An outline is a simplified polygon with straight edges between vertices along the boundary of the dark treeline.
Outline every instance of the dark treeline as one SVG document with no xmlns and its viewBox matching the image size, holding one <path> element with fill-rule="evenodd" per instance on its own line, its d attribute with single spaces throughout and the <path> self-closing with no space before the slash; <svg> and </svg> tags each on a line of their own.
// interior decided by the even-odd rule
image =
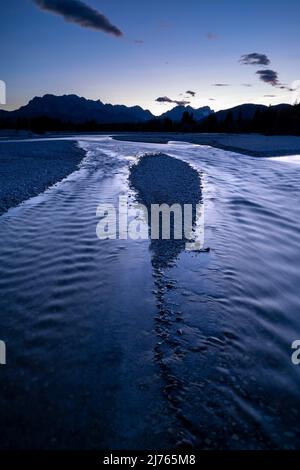
<svg viewBox="0 0 300 470">
<path fill-rule="evenodd" d="M 204 120 L 200 122 L 195 121 L 192 114 L 185 112 L 180 122 L 175 122 L 168 118 L 164 119 L 154 119 L 149 121 L 137 123 L 124 123 L 102 124 L 92 120 L 81 123 L 76 123 L 71 121 L 64 121 L 44 116 L 37 118 L 16 118 L 8 117 L 0 119 L 0 129 L 29 130 L 33 132 L 41 134 L 45 132 L 158 132 L 194 132 L 217 133 L 249 133 L 300 135 L 300 103 L 296 105 L 281 109 L 274 109 L 270 107 L 265 110 L 257 109 L 253 119 L 243 119 L 241 114 L 234 118 L 230 110 L 223 121 L 219 119 L 217 114 L 212 114 Z"/>
<path fill-rule="evenodd" d="M 242 119 L 241 112 L 235 120 L 231 111 L 227 113 L 226 118 L 222 121 L 218 120 L 215 114 L 210 115 L 207 119 L 199 124 L 200 132 L 240 133 L 258 133 L 274 135 L 300 135 L 300 104 L 281 109 L 270 107 L 264 110 L 257 109 L 252 119 Z"/>
</svg>

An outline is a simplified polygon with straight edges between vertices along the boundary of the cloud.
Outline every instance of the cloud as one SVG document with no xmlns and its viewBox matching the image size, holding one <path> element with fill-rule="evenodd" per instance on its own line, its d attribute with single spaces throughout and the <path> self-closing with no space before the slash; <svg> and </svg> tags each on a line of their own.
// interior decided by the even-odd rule
<svg viewBox="0 0 300 470">
<path fill-rule="evenodd" d="M 229 84 L 221 83 L 215 83 L 217 84 L 212 84 L 212 86 L 219 87 L 224 87 L 231 86 Z"/>
<path fill-rule="evenodd" d="M 189 101 L 181 100 L 173 100 L 166 96 L 162 96 L 164 97 L 159 97 L 154 101 L 161 103 L 172 103 L 176 104 L 180 106 L 184 106 L 190 104 L 190 102 Z"/>
<path fill-rule="evenodd" d="M 196 93 L 196 92 L 189 90 L 188 91 L 187 89 L 186 94 L 191 96 L 194 97 L 195 97 Z"/>
<path fill-rule="evenodd" d="M 155 101 L 162 103 L 171 103 L 175 102 L 166 96 L 162 97 L 158 97 Z"/>
<path fill-rule="evenodd" d="M 190 104 L 190 101 L 186 100 L 181 100 L 183 101 L 175 101 L 173 102 L 179 106 L 185 106 Z"/>
<path fill-rule="evenodd" d="M 281 84 L 280 84 L 279 88 L 283 90 L 286 90 L 290 92 L 294 92 L 295 90 L 295 89 L 285 85 Z"/>
<path fill-rule="evenodd" d="M 123 36 L 122 31 L 115 26 L 111 24 L 109 20 L 101 13 L 97 10 L 89 6 L 82 1 L 78 0 L 33 0 L 34 3 L 43 10 L 51 12 L 61 16 L 68 22 L 76 23 L 82 27 L 89 28 L 111 34 L 117 37 Z"/>
<path fill-rule="evenodd" d="M 264 82 L 273 86 L 277 86 L 281 84 L 279 83 L 278 79 L 278 75 L 277 72 L 269 69 L 262 69 L 264 70 L 259 70 L 255 73 L 258 75 L 259 75 L 260 80 Z"/>
<path fill-rule="evenodd" d="M 270 64 L 271 63 L 269 59 L 265 54 L 255 53 L 251 53 L 249 54 L 245 54 L 241 56 L 240 61 L 242 64 L 247 65 L 261 65 L 266 66 Z"/>
<path fill-rule="evenodd" d="M 276 71 L 270 69 L 261 69 L 256 72 L 260 79 L 262 81 L 272 86 L 276 87 L 280 89 L 290 91 L 288 92 L 294 91 L 290 87 L 280 83 L 278 75 Z M 249 65 L 257 65 L 266 66 L 271 63 L 270 59 L 264 54 L 254 53 L 249 54 L 245 54 L 241 56 L 240 61 L 242 64 Z M 265 95 L 265 97 L 274 97 L 274 95 Z M 251 86 L 253 85 L 247 84 L 243 84 L 243 86 Z"/>
<path fill-rule="evenodd" d="M 217 40 L 218 38 L 219 37 L 215 34 L 210 32 L 206 34 L 207 39 L 212 40 Z"/>
</svg>

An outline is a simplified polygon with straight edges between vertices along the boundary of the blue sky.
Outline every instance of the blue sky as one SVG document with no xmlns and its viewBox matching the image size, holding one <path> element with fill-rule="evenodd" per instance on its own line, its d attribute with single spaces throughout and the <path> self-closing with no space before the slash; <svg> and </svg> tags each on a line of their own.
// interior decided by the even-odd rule
<svg viewBox="0 0 300 470">
<path fill-rule="evenodd" d="M 188 99 L 194 107 L 208 105 L 217 110 L 248 102 L 271 104 L 282 102 L 292 102 L 290 88 L 293 81 L 300 79 L 300 2 L 295 0 L 278 1 L 264 0 L 241 1 L 233 0 L 153 0 L 149 2 L 138 0 L 84 0 L 85 4 L 99 11 L 124 34 L 119 37 L 102 30 L 83 27 L 73 22 L 66 22 L 62 16 L 40 8 L 34 0 L 4 0 L 1 4 L 0 30 L 1 34 L 0 50 L 1 56 L 0 78 L 7 83 L 7 105 L 2 109 L 13 109 L 28 102 L 34 96 L 40 96 L 46 93 L 63 94 L 74 93 L 85 97 L 115 104 L 139 105 L 159 114 L 173 107 L 174 103 L 160 103 L 155 100 L 159 97 L 167 97 L 173 100 L 187 100 L 186 90 L 191 90 L 197 93 Z M 246 65 L 239 62 L 240 56 L 254 52 L 267 55 L 270 65 Z M 256 71 L 266 69 L 276 71 L 278 78 L 276 85 L 262 81 Z M 226 84 L 229 86 L 214 86 L 214 84 Z"/>
</svg>

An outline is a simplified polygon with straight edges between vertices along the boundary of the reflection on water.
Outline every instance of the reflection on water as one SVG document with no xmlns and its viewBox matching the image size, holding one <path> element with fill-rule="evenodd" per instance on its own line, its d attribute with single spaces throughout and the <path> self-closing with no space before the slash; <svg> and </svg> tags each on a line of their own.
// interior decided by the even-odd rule
<svg viewBox="0 0 300 470">
<path fill-rule="evenodd" d="M 79 171 L 42 195 L 0 217 L 1 244 L 0 249 L 0 336 L 7 346 L 7 366 L 1 366 L 0 415 L 2 448 L 168 448 L 180 445 L 232 449 L 300 448 L 299 408 L 300 367 L 291 363 L 291 343 L 300 337 L 300 250 L 299 165 L 272 159 L 252 158 L 202 146 L 172 143 L 168 145 L 116 142 L 108 138 L 93 138 L 80 140 L 88 154 Z M 205 242 L 212 250 L 206 253 L 188 252 L 179 244 L 169 250 L 146 240 L 98 240 L 96 236 L 96 209 L 100 202 L 116 204 L 120 195 L 130 192 L 128 185 L 129 165 L 139 155 L 159 152 L 181 159 L 202 172 L 202 192 L 196 196 L 205 202 Z"/>
</svg>

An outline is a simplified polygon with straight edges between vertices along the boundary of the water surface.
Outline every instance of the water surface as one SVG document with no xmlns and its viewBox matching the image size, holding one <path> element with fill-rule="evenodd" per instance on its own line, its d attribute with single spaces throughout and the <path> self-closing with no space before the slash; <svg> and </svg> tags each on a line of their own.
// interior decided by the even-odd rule
<svg viewBox="0 0 300 470">
<path fill-rule="evenodd" d="M 184 444 L 204 448 L 245 449 L 300 448 L 300 368 L 291 363 L 291 343 L 300 337 L 300 299 L 299 160 L 292 157 L 266 159 L 249 157 L 203 146 L 172 142 L 167 145 L 120 142 L 104 137 L 83 137 L 78 140 L 88 153 L 79 170 L 38 197 L 30 200 L 0 217 L 0 338 L 6 342 L 8 364 L 0 369 L 0 396 L 1 448 L 109 448 L 113 449 L 168 448 Z M 128 185 L 129 166 L 139 156 L 149 152 L 162 152 L 185 161 L 200 171 L 202 176 L 202 194 L 205 210 L 205 245 L 211 249 L 209 253 L 181 252 L 169 268 L 154 265 L 149 241 L 115 240 L 99 241 L 96 236 L 96 208 L 100 202 L 116 203 L 119 195 L 133 194 Z"/>
</svg>

